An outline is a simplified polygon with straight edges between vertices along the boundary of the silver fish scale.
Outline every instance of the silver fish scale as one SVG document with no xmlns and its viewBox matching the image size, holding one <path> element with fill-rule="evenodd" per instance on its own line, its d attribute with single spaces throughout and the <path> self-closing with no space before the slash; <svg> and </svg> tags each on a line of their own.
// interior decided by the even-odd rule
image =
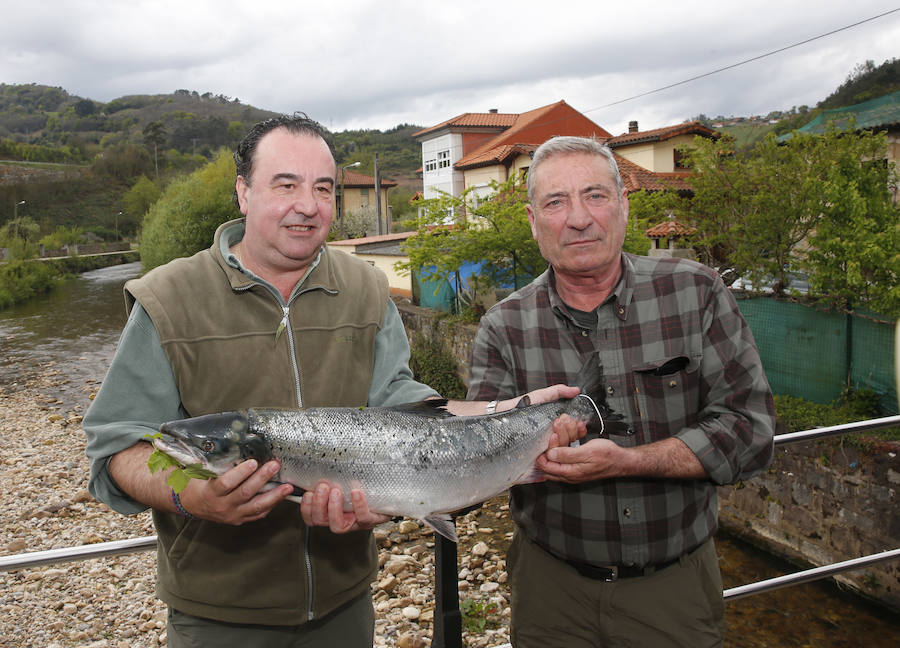
<svg viewBox="0 0 900 648">
<path fill-rule="evenodd" d="M 302 410 L 278 410 L 252 409 L 247 412 L 251 431 L 266 439 L 282 466 L 279 479 L 309 490 L 322 480 L 341 486 L 347 497 L 351 488 L 360 488 L 365 492 L 371 510 L 385 514 L 424 518 L 433 513 L 451 512 L 482 501 L 505 490 L 530 470 L 536 458 L 546 447 L 554 419 L 564 412 L 579 420 L 588 420 L 594 410 L 585 399 L 577 399 L 511 410 L 490 416 L 432 417 L 392 408 L 313 408 Z"/>
</svg>

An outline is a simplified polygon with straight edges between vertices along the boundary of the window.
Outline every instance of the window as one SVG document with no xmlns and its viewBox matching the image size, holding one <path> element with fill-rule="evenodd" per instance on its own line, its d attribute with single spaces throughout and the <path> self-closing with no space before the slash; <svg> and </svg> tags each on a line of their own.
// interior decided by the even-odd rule
<svg viewBox="0 0 900 648">
<path fill-rule="evenodd" d="M 686 157 L 681 150 L 676 148 L 674 151 L 674 169 L 688 169 Z"/>
<path fill-rule="evenodd" d="M 429 159 L 431 160 L 426 160 L 425 165 L 425 170 L 426 172 L 435 171 L 437 167 L 437 163 L 435 159 Z"/>
<path fill-rule="evenodd" d="M 446 150 L 438 152 L 438 168 L 448 168 L 450 165 L 450 150 Z"/>
</svg>

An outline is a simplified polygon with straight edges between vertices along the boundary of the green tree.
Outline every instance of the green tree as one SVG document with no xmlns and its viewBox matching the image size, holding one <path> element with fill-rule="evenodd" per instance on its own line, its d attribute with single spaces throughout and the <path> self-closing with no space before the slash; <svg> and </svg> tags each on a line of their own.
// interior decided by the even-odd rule
<svg viewBox="0 0 900 648">
<path fill-rule="evenodd" d="M 40 244 L 49 249 L 57 249 L 72 244 L 76 244 L 82 239 L 84 232 L 82 228 L 77 226 L 69 227 L 59 226 L 53 233 L 45 236 L 40 240 Z"/>
<path fill-rule="evenodd" d="M 398 269 L 410 271 L 424 270 L 427 279 L 450 278 L 463 264 L 485 261 L 483 276 L 494 286 L 506 284 L 522 285 L 545 270 L 547 266 L 532 236 L 525 208 L 527 200 L 524 183 L 521 176 L 516 176 L 501 184 L 492 182 L 493 194 L 487 198 L 478 198 L 474 188 L 466 189 L 459 198 L 446 194 L 424 202 L 424 216 L 418 221 L 408 223 L 415 226 L 418 234 L 406 240 L 405 247 L 410 262 L 397 264 Z M 448 219 L 456 219 L 456 224 L 448 224 Z"/>
<path fill-rule="evenodd" d="M 160 119 L 148 123 L 143 130 L 143 137 L 146 144 L 152 145 L 154 158 L 155 176 L 158 180 L 159 176 L 158 153 L 159 147 L 165 143 L 167 134 L 165 127 Z"/>
<path fill-rule="evenodd" d="M 672 191 L 658 191 L 650 192 L 642 190 L 628 194 L 629 214 L 625 240 L 623 248 L 626 252 L 642 255 L 648 254 L 651 244 L 650 240 L 646 235 L 646 230 L 667 220 L 671 217 L 682 223 L 687 223 L 690 219 L 689 211 L 690 205 L 689 200 Z"/>
<path fill-rule="evenodd" d="M 707 264 L 717 269 L 727 284 L 739 277 L 747 277 L 755 284 L 772 280 L 775 292 L 784 292 L 790 270 L 807 270 L 813 291 L 836 300 L 855 298 L 855 302 L 891 315 L 900 308 L 898 289 L 900 234 L 898 230 L 898 207 L 892 203 L 889 187 L 897 180 L 886 163 L 886 135 L 831 129 L 823 136 L 797 133 L 781 144 L 771 134 L 746 153 L 735 153 L 732 142 L 726 137 L 716 142 L 697 138 L 688 155 L 695 172 L 692 182 L 695 194 L 691 206 L 692 224 L 700 230 L 693 244 Z"/>
<path fill-rule="evenodd" d="M 123 201 L 124 211 L 128 214 L 134 216 L 142 217 L 159 198 L 161 194 L 159 187 L 145 175 L 141 175 L 137 181 L 128 191 L 123 197 Z"/>
<path fill-rule="evenodd" d="M 232 201 L 234 189 L 235 167 L 231 154 L 223 150 L 210 163 L 186 177 L 173 181 L 149 210 L 144 219 L 141 246 L 141 260 L 145 271 L 161 265 L 175 258 L 189 256 L 211 245 L 216 228 L 224 222 L 240 215 Z"/>
<path fill-rule="evenodd" d="M 896 167 L 886 162 L 887 141 L 884 133 L 874 134 L 867 131 L 856 133 L 842 133 L 832 130 L 819 138 L 819 145 L 831 154 L 829 164 L 823 167 L 820 189 L 822 215 L 809 238 L 809 249 L 801 265 L 810 271 L 810 286 L 817 292 L 827 295 L 851 307 L 859 305 L 891 317 L 900 317 L 900 207 L 893 202 L 889 187 L 897 185 Z"/>
</svg>

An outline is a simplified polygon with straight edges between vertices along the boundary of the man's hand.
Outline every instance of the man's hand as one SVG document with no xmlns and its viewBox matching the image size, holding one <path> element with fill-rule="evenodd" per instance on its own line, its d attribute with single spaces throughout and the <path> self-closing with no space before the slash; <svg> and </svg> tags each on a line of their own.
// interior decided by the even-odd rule
<svg viewBox="0 0 900 648">
<path fill-rule="evenodd" d="M 305 492 L 301 504 L 301 514 L 305 523 L 309 526 L 328 526 L 333 533 L 345 533 L 358 530 L 370 529 L 392 518 L 370 511 L 364 493 L 356 488 L 350 491 L 352 511 L 344 511 L 343 494 L 341 488 L 322 481 L 313 490 Z"/>
<path fill-rule="evenodd" d="M 585 436 L 587 431 L 585 422 L 581 421 L 577 421 L 567 414 L 563 414 L 553 422 L 553 432 L 550 437 L 548 447 L 548 451 L 553 448 L 569 446 L 572 442 Z M 546 452 L 540 456 L 546 457 Z"/>
<path fill-rule="evenodd" d="M 264 490 L 268 482 L 278 471 L 280 467 L 277 461 L 271 461 L 258 468 L 257 462 L 251 459 L 240 464 L 218 477 L 207 481 L 192 479 L 181 493 L 180 498 L 183 506 L 192 516 L 224 524 L 239 525 L 263 518 L 280 502 L 293 493 L 293 487 L 289 484 L 282 484 L 269 490 Z"/>
<path fill-rule="evenodd" d="M 675 437 L 648 444 L 632 447 L 621 447 L 611 440 L 602 438 L 592 440 L 577 447 L 553 447 L 537 458 L 536 467 L 544 472 L 549 480 L 577 483 L 605 479 L 624 477 L 639 477 L 681 479 L 708 479 L 708 473 L 697 458 L 684 442 Z"/>
<path fill-rule="evenodd" d="M 608 439 L 594 439 L 577 447 L 552 447 L 537 458 L 536 466 L 546 474 L 548 480 L 570 483 L 578 483 L 620 476 L 618 462 L 623 449 Z"/>
</svg>

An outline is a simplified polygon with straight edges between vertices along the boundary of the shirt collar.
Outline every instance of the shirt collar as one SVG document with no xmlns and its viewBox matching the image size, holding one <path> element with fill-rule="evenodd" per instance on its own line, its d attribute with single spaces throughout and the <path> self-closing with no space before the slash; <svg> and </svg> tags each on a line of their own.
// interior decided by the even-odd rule
<svg viewBox="0 0 900 648">
<path fill-rule="evenodd" d="M 225 225 L 219 238 L 219 251 L 227 264 L 238 271 L 246 278 L 253 282 L 269 285 L 268 282 L 243 266 L 239 258 L 230 249 L 243 239 L 246 230 L 245 219 L 239 219 Z M 325 249 L 325 244 L 320 249 L 316 257 L 295 287 L 293 293 L 301 286 L 319 264 L 321 260 Z"/>
<path fill-rule="evenodd" d="M 623 322 L 627 319 L 628 310 L 633 298 L 634 280 L 634 270 L 633 261 L 627 253 L 622 253 L 621 258 L 622 272 L 619 280 L 611 293 L 598 309 L 610 305 L 614 307 L 616 316 Z M 550 304 L 551 308 L 556 315 L 565 319 L 573 324 L 578 325 L 570 313 L 568 307 L 557 292 L 555 284 L 555 270 L 551 267 L 537 280 L 546 283 L 548 290 Z"/>
</svg>

